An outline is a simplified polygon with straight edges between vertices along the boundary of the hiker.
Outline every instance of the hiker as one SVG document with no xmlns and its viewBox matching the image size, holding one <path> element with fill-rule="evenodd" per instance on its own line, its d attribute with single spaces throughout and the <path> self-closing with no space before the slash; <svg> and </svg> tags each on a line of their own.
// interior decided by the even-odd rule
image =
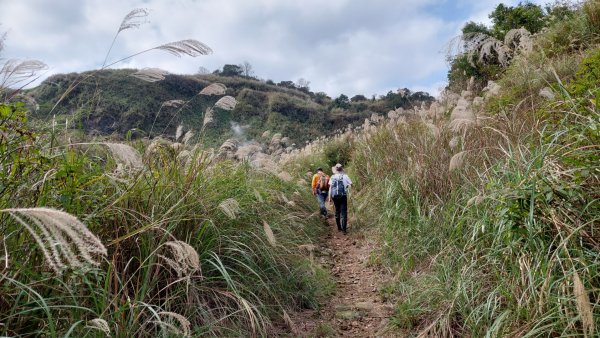
<svg viewBox="0 0 600 338">
<path fill-rule="evenodd" d="M 327 211 L 325 203 L 328 195 L 329 185 L 329 177 L 323 171 L 321 167 L 317 168 L 317 173 L 313 176 L 312 183 L 312 191 L 314 196 L 316 196 L 319 203 L 321 215 L 327 217 Z"/>
<path fill-rule="evenodd" d="M 353 184 L 348 176 L 344 173 L 342 164 L 337 163 L 334 168 L 334 172 L 330 179 L 329 202 L 333 202 L 335 209 L 335 218 L 338 231 L 343 231 L 344 234 L 347 234 L 347 216 L 348 194 L 349 187 Z"/>
</svg>

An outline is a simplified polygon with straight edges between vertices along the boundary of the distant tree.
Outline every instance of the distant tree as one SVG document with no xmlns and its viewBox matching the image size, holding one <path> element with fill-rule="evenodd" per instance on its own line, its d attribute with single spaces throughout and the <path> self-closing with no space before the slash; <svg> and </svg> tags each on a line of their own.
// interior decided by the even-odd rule
<svg viewBox="0 0 600 338">
<path fill-rule="evenodd" d="M 196 74 L 200 75 L 204 75 L 209 74 L 209 70 L 206 68 L 202 66 L 200 66 L 197 71 Z"/>
<path fill-rule="evenodd" d="M 239 67 L 240 67 L 242 71 L 242 75 L 246 77 L 252 77 L 254 76 L 254 72 L 253 67 L 248 61 L 244 61 L 243 63 L 238 66 Z"/>
<path fill-rule="evenodd" d="M 307 80 L 303 78 L 299 78 L 297 82 L 297 88 L 302 91 L 306 92 L 310 91 L 309 90 L 310 81 Z"/>
<path fill-rule="evenodd" d="M 266 82 L 266 84 L 271 85 L 276 85 L 274 81 L 270 79 L 267 79 Z"/>
<path fill-rule="evenodd" d="M 322 92 L 319 92 L 315 93 L 315 102 L 319 103 L 320 104 L 326 104 L 330 102 L 331 101 L 331 97 L 329 97 L 326 93 Z"/>
<path fill-rule="evenodd" d="M 231 64 L 227 64 L 223 66 L 223 71 L 222 69 L 221 75 L 226 76 L 240 76 L 243 74 L 243 70 L 240 66 Z"/>
<path fill-rule="evenodd" d="M 369 100 L 363 95 L 359 94 L 354 96 L 349 100 L 352 102 L 356 102 L 365 101 Z"/>
<path fill-rule="evenodd" d="M 335 99 L 333 103 L 333 105 L 334 107 L 346 109 L 350 107 L 350 101 L 348 97 L 344 94 L 340 94 L 340 96 Z"/>
<path fill-rule="evenodd" d="M 297 89 L 296 86 L 293 81 L 282 81 L 277 84 L 278 86 L 293 89 Z"/>
</svg>

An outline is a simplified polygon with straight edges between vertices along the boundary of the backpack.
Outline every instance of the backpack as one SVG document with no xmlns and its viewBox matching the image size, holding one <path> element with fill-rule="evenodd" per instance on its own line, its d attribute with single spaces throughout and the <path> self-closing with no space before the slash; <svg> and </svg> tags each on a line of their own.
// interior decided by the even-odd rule
<svg viewBox="0 0 600 338">
<path fill-rule="evenodd" d="M 328 191 L 329 186 L 328 185 L 328 177 L 325 175 L 320 176 L 320 177 L 316 187 L 317 190 L 324 191 L 322 192 Z"/>
<path fill-rule="evenodd" d="M 330 182 L 331 197 L 333 198 L 346 196 L 347 193 L 344 184 L 343 175 L 335 175 L 331 177 Z"/>
</svg>

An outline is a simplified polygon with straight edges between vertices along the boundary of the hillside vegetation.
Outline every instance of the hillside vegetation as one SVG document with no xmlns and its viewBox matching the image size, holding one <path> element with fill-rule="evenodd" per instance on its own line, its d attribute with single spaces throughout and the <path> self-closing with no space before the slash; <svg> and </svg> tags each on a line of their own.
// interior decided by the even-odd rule
<svg viewBox="0 0 600 338">
<path fill-rule="evenodd" d="M 292 81 L 284 81 L 277 85 L 271 81 L 267 82 L 244 76 L 226 76 L 219 74 L 193 75 L 166 75 L 164 80 L 151 83 L 143 81 L 133 76 L 138 70 L 121 69 L 57 75 L 51 76 L 39 86 L 27 93 L 38 106 L 33 115 L 37 120 L 48 121 L 56 114 L 60 121 L 68 119 L 73 127 L 92 135 L 111 135 L 122 139 L 126 133 L 133 130 L 133 137 L 154 137 L 160 135 L 173 135 L 179 125 L 196 132 L 202 129 L 206 109 L 212 106 L 218 98 L 198 94 L 202 89 L 213 83 L 223 83 L 227 89 L 226 94 L 234 97 L 239 102 L 233 111 L 216 111 L 214 122 L 206 132 L 203 142 L 214 145 L 220 144 L 232 136 L 243 140 L 258 140 L 264 132 L 279 133 L 291 140 L 287 146 L 298 145 L 351 124 L 357 125 L 373 114 L 381 114 L 396 108 L 412 109 L 430 103 L 434 99 L 426 93 L 420 92 L 413 93 L 408 90 L 370 99 L 358 94 L 352 101 L 344 94 L 334 100 L 324 93 L 314 93 L 305 88 L 297 88 Z M 71 85 L 83 78 L 84 80 L 68 94 L 53 111 L 54 106 Z M 241 126 L 244 132 L 243 136 L 235 134 L 232 125 Z M 164 103 L 180 99 L 183 105 L 169 106 Z"/>
</svg>

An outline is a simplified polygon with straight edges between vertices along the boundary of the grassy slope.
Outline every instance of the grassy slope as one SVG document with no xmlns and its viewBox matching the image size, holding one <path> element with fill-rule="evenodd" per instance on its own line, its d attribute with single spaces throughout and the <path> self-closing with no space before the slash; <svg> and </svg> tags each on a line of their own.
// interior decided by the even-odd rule
<svg viewBox="0 0 600 338">
<path fill-rule="evenodd" d="M 135 70 L 102 70 L 77 86 L 54 111 L 61 121 L 67 118 L 72 124 L 88 133 L 122 135 L 135 127 L 142 136 L 147 136 L 152 129 L 152 136 L 159 134 L 172 134 L 180 123 L 188 129 L 201 130 L 205 110 L 213 105 L 219 98 L 196 95 L 201 89 L 213 82 L 219 82 L 228 86 L 227 94 L 236 98 L 240 104 L 231 112 L 219 111 L 215 123 L 207 133 L 207 142 L 219 144 L 233 135 L 230 126 L 230 121 L 249 126 L 246 137 L 256 139 L 266 130 L 289 137 L 292 143 L 300 144 L 346 126 L 351 123 L 357 124 L 374 113 L 386 113 L 390 109 L 402 107 L 407 109 L 420 104 L 422 99 L 432 99 L 422 93 L 417 93 L 404 99 L 385 99 L 352 103 L 346 110 L 334 109 L 330 98 L 317 99 L 314 93 L 272 85 L 254 79 L 212 75 L 168 75 L 164 80 L 154 83 L 147 83 L 130 76 Z M 53 106 L 72 83 L 92 73 L 54 75 L 28 93 L 38 101 L 39 107 L 34 116 L 47 121 Z M 164 102 L 175 99 L 188 101 L 182 108 L 160 108 Z"/>
</svg>

